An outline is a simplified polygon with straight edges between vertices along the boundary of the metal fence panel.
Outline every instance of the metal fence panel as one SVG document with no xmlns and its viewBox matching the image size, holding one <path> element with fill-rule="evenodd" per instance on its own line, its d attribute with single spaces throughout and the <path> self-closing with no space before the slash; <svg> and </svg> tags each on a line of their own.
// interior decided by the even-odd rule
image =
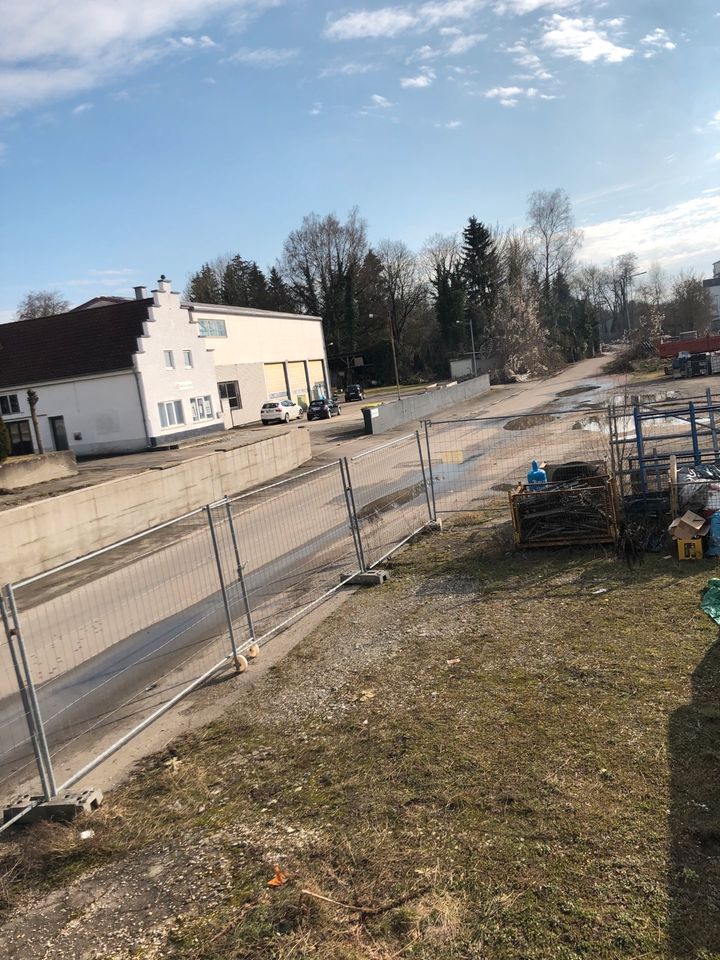
<svg viewBox="0 0 720 960">
<path fill-rule="evenodd" d="M 596 462 L 605 460 L 610 470 L 609 420 L 606 406 L 596 404 L 590 407 L 571 410 L 522 413 L 507 417 L 479 418 L 428 422 L 427 441 L 435 507 L 438 514 L 479 510 L 507 511 L 507 493 L 524 481 L 533 459 L 553 465 L 574 461 Z"/>
<path fill-rule="evenodd" d="M 239 636 L 240 653 L 251 641 L 261 645 L 279 630 L 340 586 L 342 576 L 353 576 L 359 568 L 346 498 L 343 474 L 340 462 L 335 463 L 231 500 L 230 507 L 243 577 L 237 577 L 231 599 L 232 610 Z M 251 637 L 243 596 L 243 585 L 248 600 L 254 631 Z M 236 562 L 225 546 L 226 563 Z"/>
<path fill-rule="evenodd" d="M 202 509 L 77 562 L 20 583 L 13 590 L 57 783 L 65 785 L 79 769 L 142 725 L 208 670 L 230 663 L 226 621 L 207 513 Z"/>
<path fill-rule="evenodd" d="M 400 545 L 428 524 L 432 516 L 423 455 L 418 433 L 414 433 L 354 457 L 349 463 L 349 471 L 366 565 L 371 568 L 385 558 Z"/>
</svg>

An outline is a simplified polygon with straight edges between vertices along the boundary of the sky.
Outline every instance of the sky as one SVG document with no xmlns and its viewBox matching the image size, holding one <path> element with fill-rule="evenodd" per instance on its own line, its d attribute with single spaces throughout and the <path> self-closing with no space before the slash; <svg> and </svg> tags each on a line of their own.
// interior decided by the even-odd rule
<svg viewBox="0 0 720 960">
<path fill-rule="evenodd" d="M 152 286 L 163 272 L 182 290 L 190 273 L 208 259 L 232 251 L 269 267 L 280 254 L 284 238 L 310 212 L 344 214 L 356 204 L 367 221 L 370 240 L 401 239 L 417 250 L 431 234 L 459 231 L 471 214 L 491 225 L 523 227 L 529 192 L 560 187 L 569 193 L 584 240 L 581 257 L 600 263 L 632 250 L 645 266 L 656 260 L 669 270 L 691 269 L 707 277 L 720 254 L 720 0 L 411 0 L 395 4 L 337 0 L 0 0 L 0 320 L 10 320 L 21 297 L 30 289 L 56 289 L 74 304 L 100 294 L 131 294 L 132 285 Z"/>
</svg>

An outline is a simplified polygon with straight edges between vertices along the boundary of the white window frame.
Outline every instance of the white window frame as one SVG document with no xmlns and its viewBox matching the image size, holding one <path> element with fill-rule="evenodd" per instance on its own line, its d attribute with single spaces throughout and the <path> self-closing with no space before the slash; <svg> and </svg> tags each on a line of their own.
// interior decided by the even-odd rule
<svg viewBox="0 0 720 960">
<path fill-rule="evenodd" d="M 193 369 L 194 364 L 193 361 L 192 351 L 188 349 L 183 349 L 183 360 L 185 369 Z"/>
<path fill-rule="evenodd" d="M 158 409 L 162 429 L 178 426 L 185 426 L 185 418 L 182 400 L 172 400 L 158 403 Z"/>
<path fill-rule="evenodd" d="M 210 420 L 214 419 L 214 409 L 211 395 L 205 395 L 203 396 L 190 398 L 190 402 L 193 422 L 198 422 L 202 420 Z"/>
<path fill-rule="evenodd" d="M 165 369 L 171 370 L 175 370 L 175 363 L 174 354 L 172 350 L 164 350 L 164 357 Z"/>
</svg>

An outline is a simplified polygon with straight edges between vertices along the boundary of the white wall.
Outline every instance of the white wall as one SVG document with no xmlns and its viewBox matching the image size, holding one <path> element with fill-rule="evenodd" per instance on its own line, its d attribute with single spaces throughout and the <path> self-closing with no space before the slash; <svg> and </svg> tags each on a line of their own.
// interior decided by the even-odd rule
<svg viewBox="0 0 720 960">
<path fill-rule="evenodd" d="M 145 335 L 138 340 L 139 351 L 135 357 L 135 365 L 141 379 L 148 433 L 159 445 L 163 439 L 210 429 L 224 428 L 213 357 L 212 344 L 198 336 L 198 327 L 191 322 L 187 308 L 181 305 L 179 294 L 172 292 L 170 281 L 160 281 L 157 290 L 153 291 L 154 305 L 148 308 L 149 318 L 144 326 Z M 158 404 L 176 400 L 182 401 L 185 424 L 162 426 Z M 208 396 L 212 398 L 213 418 L 196 421 L 192 420 L 191 398 Z M 166 369 L 164 353 L 167 349 L 173 352 L 175 369 Z M 183 350 L 191 350 L 193 368 L 185 368 Z"/>
<path fill-rule="evenodd" d="M 194 322 L 203 319 L 225 319 L 227 338 L 205 338 L 206 344 L 214 349 L 216 366 L 240 364 L 326 359 L 322 322 L 319 318 L 309 318 L 301 315 L 265 313 L 242 308 L 195 306 L 189 305 Z"/>
<path fill-rule="evenodd" d="M 128 450 L 141 450 L 147 447 L 136 380 L 132 372 L 126 372 L 41 384 L 33 384 L 0 391 L 17 394 L 21 412 L 4 417 L 6 424 L 15 420 L 29 420 L 30 414 L 26 393 L 30 386 L 38 393 L 37 411 L 43 448 L 47 452 L 55 450 L 49 423 L 49 416 L 63 416 L 70 449 L 80 455 L 85 455 Z M 35 439 L 31 424 L 31 433 L 34 443 Z"/>
</svg>

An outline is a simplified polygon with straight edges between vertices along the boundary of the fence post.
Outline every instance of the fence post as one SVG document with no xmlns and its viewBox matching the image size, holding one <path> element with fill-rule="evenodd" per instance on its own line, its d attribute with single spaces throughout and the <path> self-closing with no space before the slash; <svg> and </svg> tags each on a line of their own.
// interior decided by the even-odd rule
<svg viewBox="0 0 720 960">
<path fill-rule="evenodd" d="M 248 592 L 241 560 L 230 500 L 226 500 L 225 504 L 237 569 L 238 579 L 242 593 L 249 633 L 249 639 L 255 640 L 255 628 L 250 605 Z"/>
<path fill-rule="evenodd" d="M 415 431 L 419 457 L 423 480 L 423 484 L 425 493 L 430 521 L 434 522 L 436 518 L 433 513 L 433 511 L 427 477 L 426 473 L 421 441 L 419 431 Z"/>
<path fill-rule="evenodd" d="M 428 468 L 430 483 L 430 490 L 432 505 L 432 518 L 437 520 L 437 513 L 435 493 L 433 473 L 433 469 L 429 433 L 429 428 L 431 425 L 431 421 L 424 421 L 425 436 L 428 461 Z"/>
<path fill-rule="evenodd" d="M 207 505 L 205 509 L 207 517 L 216 564 L 226 617 L 233 658 L 237 672 L 240 672 L 240 662 L 234 632 L 231 610 L 222 565 L 222 559 L 220 553 L 216 530 L 212 514 L 212 505 Z"/>
<path fill-rule="evenodd" d="M 690 401 L 688 405 L 690 420 L 694 461 L 695 465 L 699 465 L 702 459 L 697 430 L 696 414 L 694 401 Z"/>
<path fill-rule="evenodd" d="M 346 458 L 341 458 L 339 461 L 344 493 L 348 512 L 351 530 L 353 537 L 360 572 L 365 572 L 367 568 L 365 562 L 363 546 L 360 531 L 350 474 L 349 466 Z"/>
<path fill-rule="evenodd" d="M 57 792 L 52 763 L 36 692 L 30 669 L 18 614 L 12 584 L 5 587 L 11 622 L 8 621 L 4 606 L 2 616 L 6 631 L 23 704 L 26 710 L 26 717 L 40 777 L 42 790 L 46 800 L 54 798 Z"/>
<path fill-rule="evenodd" d="M 719 455 L 717 434 L 715 418 L 715 412 L 713 407 L 712 392 L 709 386 L 706 390 L 706 397 L 713 446 L 714 458 L 717 461 Z"/>
<path fill-rule="evenodd" d="M 639 403 L 633 404 L 633 413 L 636 435 L 636 442 L 638 457 L 641 492 L 643 497 L 647 498 L 647 481 L 645 467 L 644 445 L 642 431 L 642 416 L 640 410 Z"/>
</svg>

